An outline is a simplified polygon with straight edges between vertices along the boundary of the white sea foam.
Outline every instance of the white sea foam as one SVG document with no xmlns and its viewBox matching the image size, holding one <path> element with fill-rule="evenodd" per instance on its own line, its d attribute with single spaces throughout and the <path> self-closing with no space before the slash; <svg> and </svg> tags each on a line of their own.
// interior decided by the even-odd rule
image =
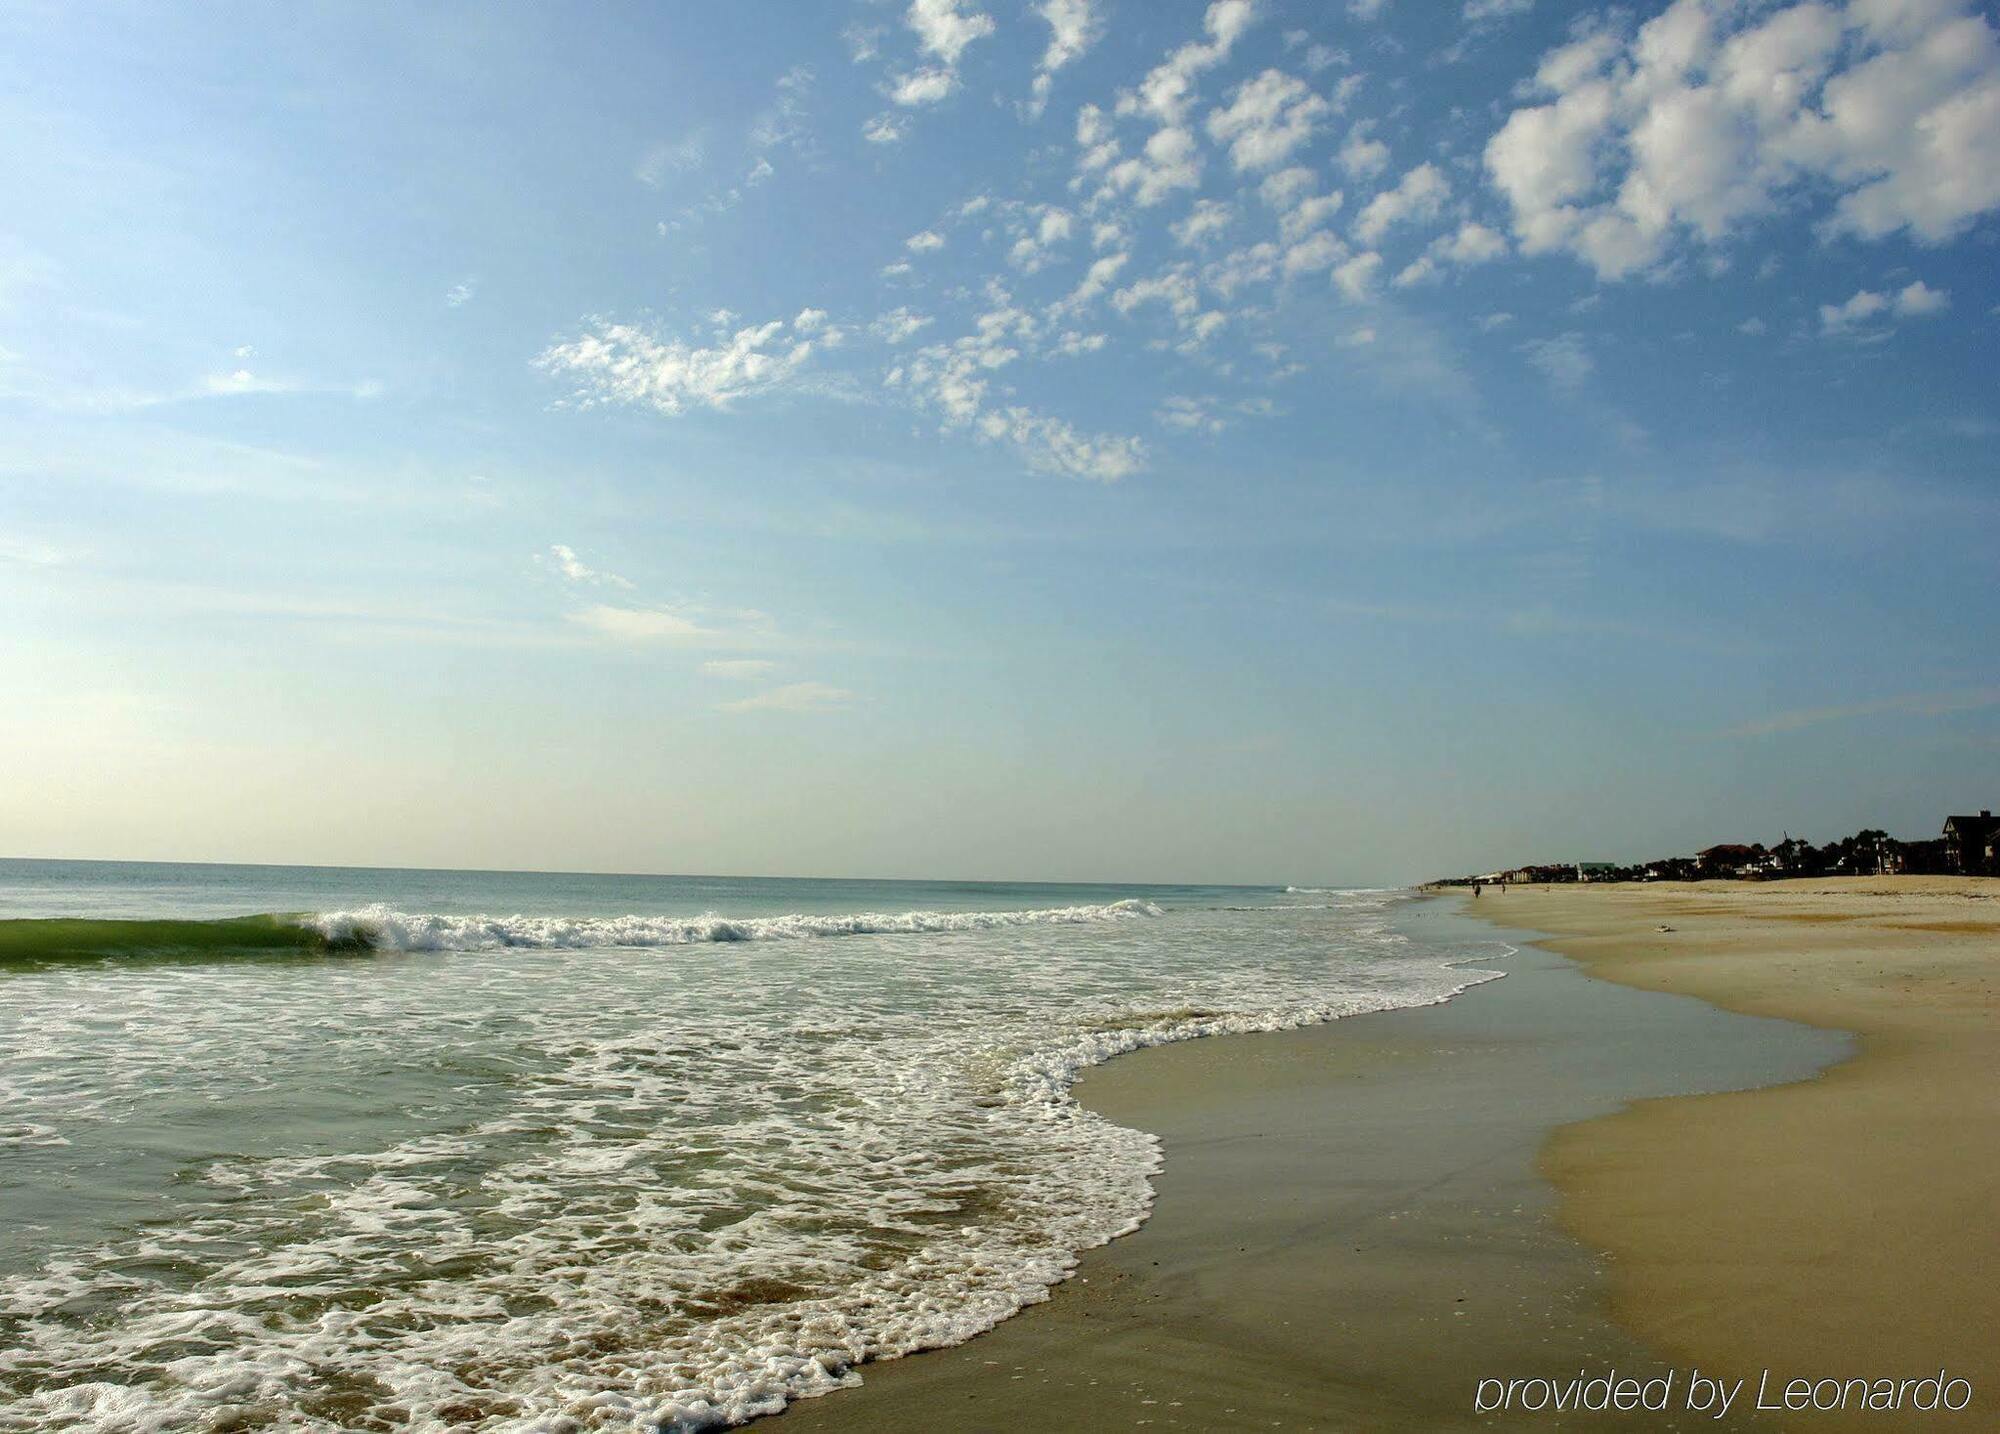
<svg viewBox="0 0 2000 1434">
<path fill-rule="evenodd" d="M 237 964 L 60 970 L 0 986 L 0 1022 L 19 1034 L 18 1059 L 0 1065 L 0 1095 L 88 1159 L 121 1131 L 144 1130 L 212 1100 L 232 1131 L 297 1130 L 268 1150 L 199 1132 L 191 1148 L 243 1152 L 190 1164 L 113 1233 L 69 1241 L 0 1281 L 0 1430 L 232 1427 L 334 1431 L 363 1424 L 544 1434 L 583 1430 L 691 1432 L 740 1422 L 856 1381 L 858 1364 L 972 1338 L 1067 1278 L 1080 1252 L 1136 1228 L 1150 1209 L 1159 1142 L 1077 1106 L 1068 1091 L 1080 1069 L 1126 1050 L 1220 1032 L 1269 1030 L 1444 999 L 1494 973 L 1461 969 L 1390 928 L 1387 895 L 1298 906 L 1164 912 L 1142 903 L 961 916 L 765 918 L 769 933 L 857 936 L 811 952 L 776 943 L 726 953 L 702 936 L 586 921 L 411 928 L 419 940 L 486 941 L 478 960 Z M 71 1149 L 39 1145 L 26 1155 L 61 1161 Z M 901 936 L 958 932 L 946 947 Z M 643 946 L 683 945 L 670 962 Z"/>
<path fill-rule="evenodd" d="M 1025 926 L 1083 924 L 1162 915 L 1161 907 L 1135 898 L 1112 903 L 1014 911 L 868 913 L 727 917 L 711 914 L 690 918 L 638 916 L 571 918 L 566 917 L 411 914 L 376 905 L 350 911 L 322 913 L 304 919 L 304 924 L 334 941 L 364 940 L 379 949 L 407 951 L 627 948 L 776 940 L 797 940 L 859 935 L 897 935 L 986 931 Z"/>
</svg>

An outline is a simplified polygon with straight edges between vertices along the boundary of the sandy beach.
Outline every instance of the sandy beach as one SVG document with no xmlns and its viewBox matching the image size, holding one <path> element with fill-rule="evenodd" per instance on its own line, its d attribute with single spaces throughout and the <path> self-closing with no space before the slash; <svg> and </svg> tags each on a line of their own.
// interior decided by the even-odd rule
<svg viewBox="0 0 2000 1434">
<path fill-rule="evenodd" d="M 1092 1253 L 1050 1300 L 967 1345 L 867 1368 L 864 1388 L 793 1406 L 788 1429 L 1065 1429 L 1872 1428 L 1977 1427 L 2000 1390 L 1991 1335 L 2000 1325 L 2000 1277 L 1990 1225 L 1996 1170 L 2000 1044 L 1991 967 L 2000 930 L 2000 882 L 1896 881 L 1521 890 L 1433 902 L 1420 917 L 1538 946 L 1486 948 L 1507 977 L 1431 1009 L 1388 1013 L 1280 1035 L 1223 1038 L 1141 1052 L 1089 1074 L 1078 1088 L 1084 1103 L 1165 1139 L 1155 1216 L 1136 1234 Z M 1474 1414 L 1480 1378 L 1686 1374 L 1694 1367 L 1749 1383 L 1731 1415 L 1672 1414 Z M 1967 1413 L 1747 1414 L 1762 1370 L 1773 1378 L 1925 1377 L 1942 1369 L 1969 1380 L 1977 1396 Z"/>
<path fill-rule="evenodd" d="M 2000 1177 L 2000 881 L 1914 878 L 1521 890 L 1481 903 L 1489 915 L 1556 934 L 1551 944 L 1597 976 L 1634 986 L 1697 996 L 1724 1008 L 1855 1032 L 1858 1054 L 1811 1081 L 1740 1094 L 1643 1103 L 1614 1116 L 1556 1132 L 1541 1165 L 1562 1192 L 1562 1221 L 1588 1245 L 1609 1254 L 1611 1310 L 1619 1323 L 1674 1359 L 1751 1377 L 1925 1376 L 1944 1369 L 1971 1382 L 1977 1401 L 1962 1417 L 1983 1428 L 2000 1423 L 2000 1236 L 1992 1228 Z M 1950 1415 L 1809 1412 L 1794 1416 L 1802 1428 L 1923 1428 Z"/>
</svg>

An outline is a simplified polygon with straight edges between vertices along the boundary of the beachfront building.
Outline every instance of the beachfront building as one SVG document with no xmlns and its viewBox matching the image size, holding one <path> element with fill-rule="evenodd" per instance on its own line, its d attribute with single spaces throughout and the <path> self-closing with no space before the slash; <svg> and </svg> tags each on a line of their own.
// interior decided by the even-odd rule
<svg viewBox="0 0 2000 1434">
<path fill-rule="evenodd" d="M 1990 810 L 1982 809 L 1978 815 L 1952 815 L 1945 820 L 1942 834 L 1947 871 L 1961 875 L 2000 875 L 2000 821 Z"/>
</svg>

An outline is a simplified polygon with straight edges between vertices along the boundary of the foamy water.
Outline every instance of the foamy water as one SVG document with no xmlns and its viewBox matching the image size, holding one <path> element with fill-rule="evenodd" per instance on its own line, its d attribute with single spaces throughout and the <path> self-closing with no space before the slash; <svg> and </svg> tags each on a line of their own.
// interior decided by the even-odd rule
<svg viewBox="0 0 2000 1434">
<path fill-rule="evenodd" d="M 1148 1211 L 1158 1143 L 1076 1106 L 1068 1086 L 1082 1067 L 1141 1045 L 1230 1031 L 1266 1030 L 1443 999 L 1480 978 L 1394 929 L 1395 893 L 1170 893 L 1087 901 L 881 912 L 498 916 L 362 903 L 304 919 L 333 938 L 365 937 L 373 954 L 168 962 L 125 957 L 0 973 L 0 1099 L 9 1231 L 0 1252 L 0 1429 L 700 1429 L 736 1423 L 857 1380 L 861 1362 L 965 1340 L 1048 1293 L 1084 1250 L 1137 1227 Z"/>
</svg>

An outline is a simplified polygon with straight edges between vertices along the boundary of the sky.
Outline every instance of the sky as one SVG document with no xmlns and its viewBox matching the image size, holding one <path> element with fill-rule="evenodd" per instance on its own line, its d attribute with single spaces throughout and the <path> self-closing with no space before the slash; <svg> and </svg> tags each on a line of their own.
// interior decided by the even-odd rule
<svg viewBox="0 0 2000 1434">
<path fill-rule="evenodd" d="M 0 853 L 27 856 L 815 875 L 1381 884 L 1533 860 L 1651 858 L 1725 840 L 1935 833 L 1945 813 L 2000 804 L 2000 12 L 1969 0 L 1676 0 L 1611 8 L 1533 0 L 939 0 L 629 6 L 29 3 L 0 10 Z"/>
</svg>

